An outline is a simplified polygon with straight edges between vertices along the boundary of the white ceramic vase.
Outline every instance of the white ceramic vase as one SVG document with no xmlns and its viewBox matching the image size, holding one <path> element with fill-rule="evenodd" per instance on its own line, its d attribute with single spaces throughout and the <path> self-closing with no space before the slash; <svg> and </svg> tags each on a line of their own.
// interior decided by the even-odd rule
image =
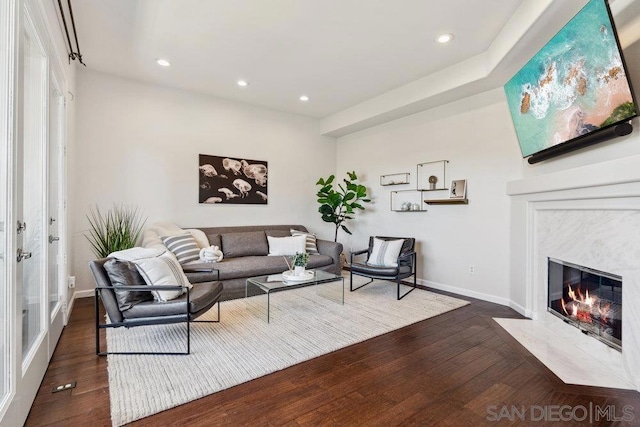
<svg viewBox="0 0 640 427">
<path fill-rule="evenodd" d="M 294 269 L 294 275 L 297 276 L 303 276 L 305 273 L 305 267 L 303 266 L 295 266 Z"/>
</svg>

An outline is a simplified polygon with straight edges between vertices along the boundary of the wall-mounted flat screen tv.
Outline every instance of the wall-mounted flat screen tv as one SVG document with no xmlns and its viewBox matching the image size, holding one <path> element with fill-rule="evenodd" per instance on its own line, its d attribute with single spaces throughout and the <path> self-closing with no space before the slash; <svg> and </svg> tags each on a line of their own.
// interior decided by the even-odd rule
<svg viewBox="0 0 640 427">
<path fill-rule="evenodd" d="M 588 4 L 549 41 L 504 87 L 523 157 L 527 157 L 558 146 L 577 142 L 586 136 L 629 120 L 637 115 L 636 105 L 608 4 L 606 0 L 590 0 Z"/>
</svg>

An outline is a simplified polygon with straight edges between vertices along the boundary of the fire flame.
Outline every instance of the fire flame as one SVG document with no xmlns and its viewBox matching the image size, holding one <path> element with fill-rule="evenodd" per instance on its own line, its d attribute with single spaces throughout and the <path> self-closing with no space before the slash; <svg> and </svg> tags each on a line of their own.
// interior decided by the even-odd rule
<svg viewBox="0 0 640 427">
<path fill-rule="evenodd" d="M 593 323 L 594 315 L 599 315 L 602 323 L 606 323 L 608 321 L 611 305 L 610 303 L 603 304 L 599 302 L 598 298 L 589 294 L 587 289 L 583 295 L 579 286 L 575 290 L 567 283 L 569 302 L 565 302 L 565 300 L 561 299 L 561 306 L 563 311 L 569 316 L 575 318 L 579 321 L 587 323 Z"/>
</svg>

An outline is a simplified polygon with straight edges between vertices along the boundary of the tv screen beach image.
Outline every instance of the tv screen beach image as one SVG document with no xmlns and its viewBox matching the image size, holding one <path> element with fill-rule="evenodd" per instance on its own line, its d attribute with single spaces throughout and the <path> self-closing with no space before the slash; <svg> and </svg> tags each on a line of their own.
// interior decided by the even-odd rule
<svg viewBox="0 0 640 427">
<path fill-rule="evenodd" d="M 604 0 L 592 0 L 525 65 L 504 87 L 510 111 L 523 156 L 526 157 L 543 150 L 605 127 L 628 119 L 636 115 L 636 107 L 606 5 Z"/>
</svg>

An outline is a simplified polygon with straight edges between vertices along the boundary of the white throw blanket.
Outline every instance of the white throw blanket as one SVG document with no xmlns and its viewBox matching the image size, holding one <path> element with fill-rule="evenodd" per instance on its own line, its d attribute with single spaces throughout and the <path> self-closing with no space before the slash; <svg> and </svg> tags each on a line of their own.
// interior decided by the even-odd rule
<svg viewBox="0 0 640 427">
<path fill-rule="evenodd" d="M 188 232 L 193 236 L 200 249 L 208 248 L 210 245 L 207 237 L 204 232 L 198 229 L 183 229 L 172 223 L 168 222 L 158 222 L 149 226 L 144 230 L 142 240 L 142 247 L 147 248 L 156 248 L 166 250 L 168 249 L 163 244 L 161 237 L 168 236 L 175 236 L 184 234 Z"/>
</svg>

